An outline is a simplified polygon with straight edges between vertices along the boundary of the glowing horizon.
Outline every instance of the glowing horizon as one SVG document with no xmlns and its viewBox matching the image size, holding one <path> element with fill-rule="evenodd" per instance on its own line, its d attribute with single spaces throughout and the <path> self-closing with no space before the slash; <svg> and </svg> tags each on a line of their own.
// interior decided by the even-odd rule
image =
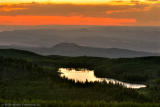
<svg viewBox="0 0 160 107">
<path fill-rule="evenodd" d="M 160 7 L 160 0 L 0 0 L 0 25 L 4 24 L 5 25 L 39 25 L 43 24 L 45 25 L 49 24 L 72 25 L 125 25 L 131 25 L 135 26 L 135 25 L 139 26 L 143 25 L 145 26 L 149 25 L 158 26 L 160 25 L 160 13 L 159 15 Z M 75 22 L 71 21 L 74 20 Z"/>
<path fill-rule="evenodd" d="M 61 16 L 0 16 L 0 23 L 4 25 L 103 25 L 101 26 L 108 25 L 112 25 L 119 26 L 124 24 L 128 24 L 136 22 L 136 20 L 134 19 L 124 19 L 108 18 L 99 18 L 87 17 L 73 16 L 69 17 Z"/>
<path fill-rule="evenodd" d="M 12 4 L 27 3 L 36 3 L 49 4 L 49 3 L 53 4 L 51 3 L 56 4 L 82 4 L 86 5 L 84 4 L 89 5 L 89 4 L 92 5 L 97 5 L 108 4 L 112 4 L 114 5 L 119 4 L 123 4 L 128 5 L 126 4 L 130 5 L 135 4 L 137 2 L 141 3 L 148 4 L 160 3 L 160 1 L 158 0 L 134 0 L 136 1 L 130 0 L 55 0 L 57 1 L 53 0 L 7 0 L 3 1 L 5 0 L 0 0 L 0 4 Z"/>
</svg>

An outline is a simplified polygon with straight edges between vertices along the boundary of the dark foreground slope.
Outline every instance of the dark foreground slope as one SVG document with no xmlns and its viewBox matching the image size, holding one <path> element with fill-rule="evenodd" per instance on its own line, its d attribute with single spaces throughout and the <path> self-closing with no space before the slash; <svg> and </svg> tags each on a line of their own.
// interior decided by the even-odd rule
<svg viewBox="0 0 160 107">
<path fill-rule="evenodd" d="M 38 103 L 43 105 L 63 105 L 74 106 L 79 105 L 83 106 L 86 105 L 90 106 L 93 104 L 90 102 L 94 101 L 93 105 L 97 106 L 99 105 L 103 105 L 107 106 L 111 105 L 118 106 L 126 106 L 128 107 L 136 104 L 130 102 L 136 102 L 137 106 L 146 106 L 150 104 L 138 104 L 139 103 L 146 102 L 150 103 L 154 101 L 155 102 L 159 103 L 160 97 L 159 78 L 160 76 L 158 74 L 160 70 L 159 63 L 160 65 L 160 57 L 148 57 L 144 58 L 124 59 L 113 59 L 90 57 L 74 57 L 48 56 L 40 56 L 29 52 L 16 50 L 12 51 L 11 50 L 0 50 L 0 102 L 5 103 L 3 102 L 9 103 L 13 102 L 24 103 Z M 144 83 L 149 86 L 145 89 L 136 90 L 132 89 L 127 89 L 117 85 L 108 84 L 104 83 L 89 83 L 83 84 L 79 83 L 75 84 L 74 82 L 62 79 L 58 76 L 57 69 L 60 67 L 66 67 L 83 68 L 94 69 L 97 76 L 102 77 L 109 77 L 127 81 Z M 148 77 L 145 81 L 143 75 L 148 76 Z M 110 102 L 123 102 L 121 103 L 108 103 Z M 6 54 L 6 51 L 10 52 L 10 55 Z M 132 79 L 130 80 L 127 79 L 127 76 Z M 124 68 L 127 71 L 122 72 Z M 23 56 L 18 56 L 23 53 Z M 149 107 L 153 106 L 151 103 Z M 123 103 L 124 101 L 129 103 Z M 128 71 L 132 69 L 132 71 Z M 159 106 L 157 103 L 157 107 Z"/>
</svg>

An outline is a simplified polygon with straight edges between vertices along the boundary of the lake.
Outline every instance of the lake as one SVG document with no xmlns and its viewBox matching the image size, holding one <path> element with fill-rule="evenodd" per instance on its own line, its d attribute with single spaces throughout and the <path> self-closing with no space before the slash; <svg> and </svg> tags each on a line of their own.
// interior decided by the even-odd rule
<svg viewBox="0 0 160 107">
<path fill-rule="evenodd" d="M 94 71 L 95 70 L 89 70 L 84 68 L 80 69 L 68 68 L 59 68 L 58 72 L 60 73 L 60 77 L 65 78 L 67 78 L 69 80 L 74 80 L 76 84 L 76 82 L 78 82 L 85 83 L 86 81 L 91 82 L 104 82 L 104 81 L 108 83 L 119 84 L 127 88 L 138 89 L 147 87 L 145 86 L 147 85 L 139 84 L 135 84 L 124 82 L 117 80 L 109 78 L 99 78 L 95 76 Z"/>
</svg>

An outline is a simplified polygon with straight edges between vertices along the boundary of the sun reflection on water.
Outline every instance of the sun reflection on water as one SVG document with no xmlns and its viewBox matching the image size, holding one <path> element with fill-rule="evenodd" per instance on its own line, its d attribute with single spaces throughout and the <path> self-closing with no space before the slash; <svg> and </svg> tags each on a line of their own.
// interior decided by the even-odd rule
<svg viewBox="0 0 160 107">
<path fill-rule="evenodd" d="M 104 81 L 108 83 L 119 84 L 127 88 L 131 88 L 135 89 L 144 88 L 146 87 L 146 85 L 140 84 L 133 84 L 120 81 L 114 79 L 106 78 L 99 78 L 95 76 L 94 71 L 95 70 L 82 69 L 66 68 L 59 68 L 58 72 L 62 73 L 60 75 L 60 77 L 69 79 L 70 80 L 74 80 L 76 82 L 80 82 L 85 83 L 86 81 L 91 82 L 102 82 Z"/>
</svg>

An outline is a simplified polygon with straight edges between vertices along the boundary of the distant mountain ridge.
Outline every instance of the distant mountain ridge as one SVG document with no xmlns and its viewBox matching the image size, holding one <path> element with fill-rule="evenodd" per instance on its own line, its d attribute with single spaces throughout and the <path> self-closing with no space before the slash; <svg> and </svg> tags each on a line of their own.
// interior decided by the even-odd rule
<svg viewBox="0 0 160 107">
<path fill-rule="evenodd" d="M 61 44 L 57 44 L 54 46 L 49 48 L 45 47 L 33 47 L 35 48 L 27 47 L 10 46 L 8 46 L 0 47 L 1 48 L 12 48 L 26 50 L 30 51 L 43 55 L 53 55 L 70 56 L 74 56 L 72 57 L 81 56 L 86 56 L 99 57 L 116 58 L 129 58 L 136 57 L 153 56 L 160 56 L 160 54 L 156 53 L 152 53 L 140 51 L 135 51 L 126 49 L 112 48 L 100 48 L 84 46 L 81 46 L 74 43 L 59 43 Z"/>
<path fill-rule="evenodd" d="M 65 26 L 65 29 L 62 25 L 61 27 L 49 29 L 36 29 L 38 28 L 32 29 L 19 29 L 10 31 L 6 31 L 0 32 L 0 45 L 12 45 L 36 47 L 36 46 L 41 47 L 50 47 L 59 43 L 65 42 L 69 42 L 79 44 L 83 44 L 86 46 L 96 47 L 107 48 L 114 47 L 122 49 L 129 49 L 147 52 L 160 53 L 160 35 L 159 37 L 160 31 L 160 27 L 124 27 L 120 26 L 114 27 L 105 26 L 85 27 L 75 27 L 69 28 L 71 27 Z M 6 27 L 2 27 L 0 28 L 4 28 Z"/>
</svg>

